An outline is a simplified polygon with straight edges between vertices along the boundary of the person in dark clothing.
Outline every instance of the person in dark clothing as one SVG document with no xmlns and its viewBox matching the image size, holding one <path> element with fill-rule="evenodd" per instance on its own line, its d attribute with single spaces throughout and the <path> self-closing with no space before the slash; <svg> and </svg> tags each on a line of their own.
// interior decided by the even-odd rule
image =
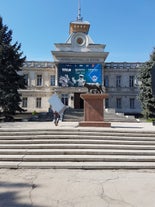
<svg viewBox="0 0 155 207">
<path fill-rule="evenodd" d="M 59 126 L 58 125 L 60 118 L 60 114 L 56 111 L 53 112 L 54 118 L 54 122 L 55 126 Z"/>
</svg>

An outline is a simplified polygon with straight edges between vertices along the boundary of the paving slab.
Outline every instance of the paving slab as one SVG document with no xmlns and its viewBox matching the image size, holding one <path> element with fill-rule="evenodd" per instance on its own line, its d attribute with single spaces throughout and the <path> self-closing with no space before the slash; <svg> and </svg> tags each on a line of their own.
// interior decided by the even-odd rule
<svg viewBox="0 0 155 207">
<path fill-rule="evenodd" d="M 155 170 L 74 170 L 34 169 L 24 169 L 12 170 L 0 169 L 0 206 L 3 207 L 70 207 L 147 207 L 154 207 L 155 199 Z"/>
</svg>

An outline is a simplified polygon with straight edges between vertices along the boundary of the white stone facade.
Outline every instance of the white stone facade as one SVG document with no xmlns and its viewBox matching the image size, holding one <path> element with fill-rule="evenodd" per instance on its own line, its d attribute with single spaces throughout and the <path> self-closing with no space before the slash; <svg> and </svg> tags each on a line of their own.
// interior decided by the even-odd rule
<svg viewBox="0 0 155 207">
<path fill-rule="evenodd" d="M 74 93 L 84 93 L 87 91 L 86 88 L 61 88 L 57 86 L 57 69 L 54 62 L 47 62 L 27 61 L 23 68 L 23 74 L 26 75 L 28 84 L 27 85 L 27 89 L 20 91 L 23 99 L 27 98 L 27 103 L 25 107 L 22 107 L 29 112 L 34 112 L 32 111 L 41 112 L 47 112 L 50 106 L 49 105 L 48 100 L 53 93 L 56 92 L 59 94 L 60 98 L 65 95 L 67 100 L 66 104 L 74 109 Z M 109 97 L 106 101 L 106 107 L 115 109 L 116 112 L 126 113 L 133 114 L 140 113 L 141 109 L 140 104 L 138 100 L 138 86 L 134 83 L 138 72 L 138 69 L 141 63 L 127 63 L 121 62 L 117 63 L 115 62 L 113 63 L 105 63 L 103 70 L 104 70 L 104 81 L 103 85 L 105 85 L 106 93 L 108 93 Z M 42 78 L 40 85 L 37 85 L 37 78 L 40 74 Z M 37 101 L 40 97 L 41 103 L 37 107 Z M 51 77 L 55 79 L 51 85 Z M 117 80 L 118 76 L 121 79 Z"/>
<path fill-rule="evenodd" d="M 23 67 L 23 73 L 25 76 L 27 83 L 27 89 L 19 91 L 22 93 L 22 101 L 23 99 L 21 106 L 29 112 L 35 112 L 33 111 L 39 112 L 43 112 L 48 111 L 48 110 L 50 106 L 48 102 L 48 100 L 53 93 L 54 93 L 56 73 L 55 72 L 55 67 L 54 63 L 50 62 L 38 61 L 26 61 Z"/>
<path fill-rule="evenodd" d="M 127 62 L 115 62 L 111 63 L 107 63 L 105 64 L 104 75 L 104 82 L 106 90 L 106 91 L 109 95 L 109 99 L 107 101 L 107 108 L 111 108 L 115 109 L 116 112 L 120 112 L 124 113 L 133 114 L 141 113 L 141 108 L 140 103 L 138 99 L 138 90 L 137 80 L 136 78 L 138 74 L 138 71 L 142 63 L 136 62 L 131 63 Z"/>
</svg>

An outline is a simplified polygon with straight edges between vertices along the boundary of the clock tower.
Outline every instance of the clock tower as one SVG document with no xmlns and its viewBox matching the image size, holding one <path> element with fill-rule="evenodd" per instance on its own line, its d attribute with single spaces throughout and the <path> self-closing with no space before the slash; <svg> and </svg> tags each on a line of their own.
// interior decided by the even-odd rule
<svg viewBox="0 0 155 207">
<path fill-rule="evenodd" d="M 90 26 L 89 22 L 84 21 L 83 23 L 82 19 L 83 19 L 81 16 L 81 8 L 79 7 L 78 11 L 78 15 L 77 20 L 70 23 L 70 27 L 69 31 L 70 35 L 69 41 L 70 40 L 72 44 L 78 47 L 83 47 L 81 46 L 86 47 L 89 43 L 88 34 Z"/>
<path fill-rule="evenodd" d="M 78 15 L 76 20 L 71 22 L 70 21 L 69 30 L 69 36 L 66 42 L 67 43 L 55 43 L 55 51 L 51 51 L 55 62 L 58 63 L 62 62 L 71 63 L 99 63 L 103 64 L 109 53 L 108 52 L 104 52 L 105 44 L 95 44 L 94 42 L 89 35 L 90 23 L 87 21 L 83 21 L 83 19 L 81 16 L 81 8 L 79 3 L 78 10 Z"/>
<path fill-rule="evenodd" d="M 81 8 L 79 4 L 78 9 L 78 15 L 75 21 L 70 22 L 69 27 L 69 36 L 66 43 L 55 43 L 55 49 L 52 53 L 57 70 L 57 85 L 56 92 L 62 95 L 67 94 L 68 99 L 67 104 L 74 108 L 81 108 L 83 107 L 81 103 L 80 96 L 81 93 L 84 93 L 88 90 L 78 83 L 80 78 L 89 83 L 99 83 L 103 85 L 104 75 L 104 63 L 109 53 L 104 51 L 105 44 L 97 44 L 93 41 L 89 35 L 90 23 L 87 21 L 83 21 L 83 18 L 81 16 Z"/>
</svg>

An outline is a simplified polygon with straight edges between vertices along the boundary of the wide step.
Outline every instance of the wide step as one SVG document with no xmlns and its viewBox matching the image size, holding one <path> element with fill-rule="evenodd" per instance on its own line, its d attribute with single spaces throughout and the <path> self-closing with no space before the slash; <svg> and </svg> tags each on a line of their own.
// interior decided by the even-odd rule
<svg viewBox="0 0 155 207">
<path fill-rule="evenodd" d="M 155 169 L 155 132 L 147 132 L 119 131 L 115 132 L 110 129 L 106 131 L 102 130 L 92 130 L 80 129 L 55 130 L 5 130 L 0 130 L 0 168 L 47 168 L 70 169 L 142 169 Z"/>
<path fill-rule="evenodd" d="M 119 156 L 111 155 L 47 155 L 25 155 L 1 155 L 0 160 L 1 161 L 13 161 L 30 162 L 38 162 L 36 161 L 45 162 L 85 162 L 118 162 L 116 161 L 123 162 L 155 162 L 155 156 L 145 156 L 129 155 L 131 156 L 125 155 L 117 155 Z"/>
<path fill-rule="evenodd" d="M 9 162 L 0 162 L 0 164 L 1 168 L 18 169 L 22 168 L 35 169 L 76 169 L 155 169 L 155 163 L 149 162 L 11 162 L 7 161 Z"/>
</svg>

